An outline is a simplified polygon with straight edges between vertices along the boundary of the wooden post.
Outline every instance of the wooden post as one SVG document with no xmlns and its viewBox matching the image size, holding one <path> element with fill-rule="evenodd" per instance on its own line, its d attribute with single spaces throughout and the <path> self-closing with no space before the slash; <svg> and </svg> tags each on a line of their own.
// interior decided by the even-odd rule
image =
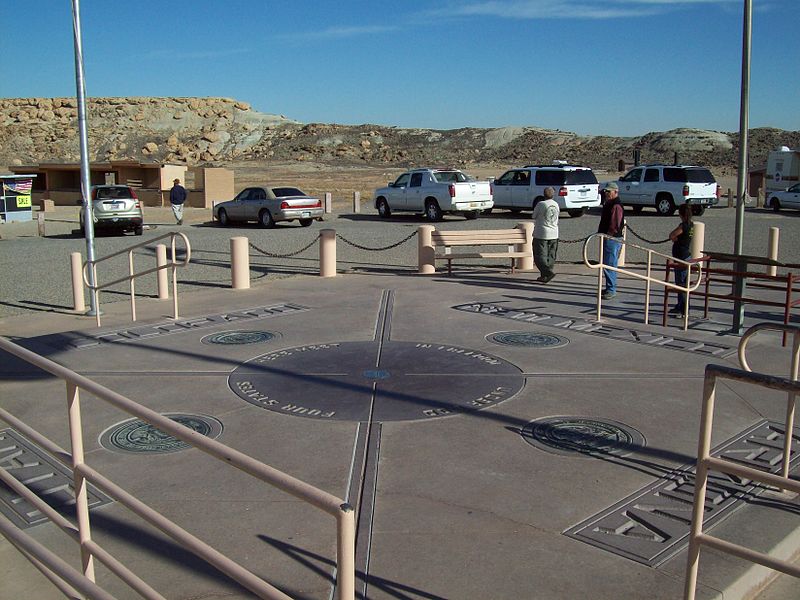
<svg viewBox="0 0 800 600">
<path fill-rule="evenodd" d="M 360 191 L 354 191 L 353 194 L 353 211 L 356 213 L 360 213 Z"/>
<path fill-rule="evenodd" d="M 328 192 L 324 192 L 324 214 L 332 214 L 332 193 Z"/>
<path fill-rule="evenodd" d="M 37 229 L 39 237 L 45 237 L 45 214 L 41 211 L 37 213 Z"/>
</svg>

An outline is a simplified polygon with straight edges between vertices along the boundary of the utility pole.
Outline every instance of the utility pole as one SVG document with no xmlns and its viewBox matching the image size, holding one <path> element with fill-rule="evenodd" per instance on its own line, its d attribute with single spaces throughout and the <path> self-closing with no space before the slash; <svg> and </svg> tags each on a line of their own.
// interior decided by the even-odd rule
<svg viewBox="0 0 800 600">
<path fill-rule="evenodd" d="M 737 198 L 734 254 L 738 256 L 742 254 L 745 198 L 747 194 L 748 158 L 749 106 L 752 10 L 752 0 L 744 0 L 741 91 L 737 191 Z M 733 287 L 734 303 L 732 332 L 736 334 L 742 334 L 744 319 L 744 303 L 741 299 L 745 294 L 745 279 L 743 275 L 735 276 Z M 735 271 L 742 272 L 747 271 L 747 262 L 740 259 L 734 266 Z"/>
<path fill-rule="evenodd" d="M 72 0 L 76 88 L 77 89 L 78 118 L 81 164 L 81 182 L 84 219 L 84 232 L 86 241 L 88 269 L 88 279 L 91 286 L 95 285 L 93 264 L 95 260 L 93 208 L 91 197 L 91 187 L 86 110 L 85 88 L 82 49 L 79 0 Z M 96 305 L 94 293 L 89 293 L 90 309 L 86 314 L 96 316 L 99 309 Z"/>
</svg>

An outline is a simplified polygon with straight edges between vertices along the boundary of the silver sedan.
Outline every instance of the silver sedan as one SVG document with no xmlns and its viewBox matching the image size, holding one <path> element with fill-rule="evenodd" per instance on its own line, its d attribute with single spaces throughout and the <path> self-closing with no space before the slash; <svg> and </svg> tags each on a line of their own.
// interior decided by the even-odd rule
<svg viewBox="0 0 800 600">
<path fill-rule="evenodd" d="M 215 205 L 213 211 L 214 217 L 221 226 L 225 226 L 233 222 L 257 221 L 261 226 L 269 228 L 274 227 L 277 222 L 298 220 L 302 227 L 310 226 L 313 220 L 321 220 L 323 216 L 323 208 L 320 200 L 309 196 L 296 187 L 250 187 L 243 190 L 232 200 L 219 203 Z"/>
<path fill-rule="evenodd" d="M 785 191 L 781 191 L 769 192 L 768 197 L 768 204 L 775 212 L 779 211 L 783 208 L 791 208 L 800 209 L 800 183 L 799 183 L 792 186 Z"/>
</svg>

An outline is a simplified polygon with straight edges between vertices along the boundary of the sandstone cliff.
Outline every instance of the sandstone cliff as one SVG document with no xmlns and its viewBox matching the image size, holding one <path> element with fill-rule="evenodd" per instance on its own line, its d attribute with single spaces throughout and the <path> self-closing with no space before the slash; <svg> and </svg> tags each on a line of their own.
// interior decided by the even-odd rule
<svg viewBox="0 0 800 600">
<path fill-rule="evenodd" d="M 477 163 L 523 164 L 546 163 L 559 159 L 613 170 L 621 159 L 630 163 L 635 149 L 640 150 L 642 162 L 672 162 L 676 155 L 681 162 L 709 165 L 723 172 L 736 166 L 738 154 L 738 134 L 691 129 L 657 132 L 638 137 L 581 136 L 568 132 L 530 127 L 511 127 L 495 129 L 468 128 L 453 130 L 412 129 L 371 125 L 303 124 L 281 116 L 254 111 L 247 103 L 227 98 L 91 98 L 88 103 L 89 150 L 92 161 L 127 160 L 216 165 L 236 160 L 313 161 L 332 164 L 383 164 L 397 166 L 444 164 L 467 166 Z M 74 98 L 20 98 L 0 100 L 0 167 L 43 162 L 79 162 L 77 103 Z M 800 133 L 773 129 L 757 129 L 750 132 L 750 165 L 758 166 L 765 162 L 767 152 L 781 145 L 800 148 Z"/>
</svg>

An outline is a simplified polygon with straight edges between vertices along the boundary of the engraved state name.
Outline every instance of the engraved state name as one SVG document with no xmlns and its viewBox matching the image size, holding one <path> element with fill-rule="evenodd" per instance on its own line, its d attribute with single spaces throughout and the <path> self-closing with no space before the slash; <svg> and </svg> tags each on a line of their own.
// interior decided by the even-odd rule
<svg viewBox="0 0 800 600">
<path fill-rule="evenodd" d="M 455 310 L 499 317 L 516 321 L 535 323 L 582 333 L 606 337 L 612 339 L 643 344 L 722 358 L 726 358 L 736 355 L 737 349 L 730 346 L 634 330 L 629 328 L 611 325 L 585 320 L 547 314 L 528 310 L 518 310 L 487 303 L 472 303 L 454 306 Z"/>
<path fill-rule="evenodd" d="M 84 334 L 72 332 L 56 335 L 48 341 L 48 345 L 60 348 L 66 348 L 76 350 L 95 348 L 106 344 L 125 343 L 159 337 L 243 321 L 258 320 L 283 315 L 309 311 L 307 307 L 289 303 L 257 307 L 232 312 L 201 316 L 164 323 L 116 330 L 94 334 Z"/>
</svg>

